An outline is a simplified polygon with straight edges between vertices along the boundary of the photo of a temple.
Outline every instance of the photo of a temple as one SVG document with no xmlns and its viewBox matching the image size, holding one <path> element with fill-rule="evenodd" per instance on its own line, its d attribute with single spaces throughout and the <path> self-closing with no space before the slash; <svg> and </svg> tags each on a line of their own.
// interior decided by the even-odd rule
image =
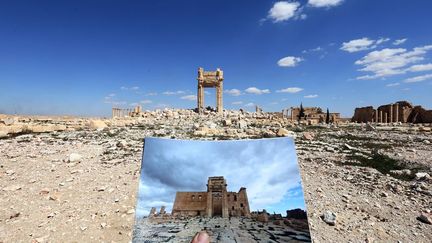
<svg viewBox="0 0 432 243">
<path fill-rule="evenodd" d="M 172 212 L 173 216 L 183 215 L 188 216 L 208 216 L 206 217 L 220 216 L 224 218 L 231 216 L 241 216 L 250 217 L 249 204 L 246 189 L 245 187 L 240 188 L 238 192 L 227 192 L 227 183 L 223 176 L 208 177 L 207 192 L 177 192 Z"/>
<path fill-rule="evenodd" d="M 272 240 L 278 242 L 311 242 L 301 179 L 293 139 L 285 138 L 258 140 L 226 141 L 196 141 L 146 138 L 141 168 L 141 175 L 137 199 L 136 218 L 133 234 L 133 242 L 190 242 L 198 232 L 208 235 L 210 242 L 268 242 Z"/>
</svg>

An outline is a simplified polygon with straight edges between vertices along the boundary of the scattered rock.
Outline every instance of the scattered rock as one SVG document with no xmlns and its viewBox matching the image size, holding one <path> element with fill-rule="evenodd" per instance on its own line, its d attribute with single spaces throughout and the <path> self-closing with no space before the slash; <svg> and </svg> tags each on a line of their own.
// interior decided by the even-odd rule
<svg viewBox="0 0 432 243">
<path fill-rule="evenodd" d="M 3 191 L 16 191 L 21 189 L 22 187 L 19 185 L 11 185 L 9 186 L 5 187 L 4 186 Z"/>
<path fill-rule="evenodd" d="M 334 226 L 336 223 L 336 214 L 330 211 L 326 211 L 321 217 L 323 221 L 332 226 Z"/>
<path fill-rule="evenodd" d="M 0 140 L 1 138 L 5 138 L 9 137 L 8 134 L 8 132 L 6 131 L 0 130 Z"/>
<path fill-rule="evenodd" d="M 232 122 L 230 119 L 224 119 L 226 120 L 222 120 L 224 121 L 222 122 L 224 126 L 231 126 Z"/>
<path fill-rule="evenodd" d="M 277 136 L 280 137 L 290 136 L 291 134 L 291 132 L 286 129 L 282 128 L 280 128 L 277 133 Z"/>
<path fill-rule="evenodd" d="M 422 214 L 418 217 L 416 218 L 420 221 L 427 224 L 432 224 L 432 214 L 430 213 L 420 213 Z"/>
<path fill-rule="evenodd" d="M 71 153 L 69 156 L 68 161 L 73 163 L 74 162 L 80 162 L 82 159 L 82 155 L 81 155 L 77 153 Z"/>
<path fill-rule="evenodd" d="M 100 120 L 91 120 L 89 123 L 89 127 L 90 129 L 99 130 L 106 128 L 107 128 L 107 124 L 104 121 Z"/>
<path fill-rule="evenodd" d="M 238 124 L 238 128 L 243 129 L 247 128 L 247 122 L 243 120 L 239 120 L 241 121 L 238 121 L 237 126 Z"/>
<path fill-rule="evenodd" d="M 418 180 L 426 180 L 430 179 L 430 175 L 427 173 L 423 172 L 419 172 L 415 174 L 415 179 Z"/>
<path fill-rule="evenodd" d="M 377 129 L 369 123 L 367 123 L 365 127 L 366 129 L 366 131 L 374 131 Z"/>
<path fill-rule="evenodd" d="M 303 132 L 303 138 L 306 140 L 313 140 L 314 139 L 314 135 L 312 133 L 308 132 Z"/>
</svg>

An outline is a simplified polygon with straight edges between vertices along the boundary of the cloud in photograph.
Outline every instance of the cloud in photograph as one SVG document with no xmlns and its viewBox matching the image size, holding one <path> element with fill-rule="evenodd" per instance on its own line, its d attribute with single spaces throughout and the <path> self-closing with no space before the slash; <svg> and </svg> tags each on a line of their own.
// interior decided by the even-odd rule
<svg viewBox="0 0 432 243">
<path fill-rule="evenodd" d="M 310 94 L 312 95 L 307 95 L 303 97 L 305 98 L 316 98 L 319 96 L 316 94 Z"/>
<path fill-rule="evenodd" d="M 294 144 L 291 138 L 218 142 L 178 140 L 147 138 L 145 143 L 139 188 L 137 212 L 137 217 L 147 216 L 151 207 L 157 207 L 166 206 L 167 211 L 171 213 L 176 191 L 206 191 L 206 183 L 209 176 L 224 176 L 227 181 L 229 191 L 237 191 L 242 187 L 246 187 L 251 211 L 260 210 L 271 207 L 275 212 L 285 214 L 285 210 L 297 207 L 305 209 L 303 197 L 291 200 L 287 197 L 294 192 L 302 194 L 300 173 L 298 168 Z"/>
<path fill-rule="evenodd" d="M 251 94 L 261 95 L 262 94 L 266 94 L 270 93 L 270 90 L 268 89 L 259 89 L 255 87 L 250 87 L 246 89 L 245 92 Z"/>
<path fill-rule="evenodd" d="M 393 45 L 400 45 L 406 42 L 407 40 L 407 38 L 402 38 L 404 39 L 398 39 L 393 42 Z"/>
</svg>

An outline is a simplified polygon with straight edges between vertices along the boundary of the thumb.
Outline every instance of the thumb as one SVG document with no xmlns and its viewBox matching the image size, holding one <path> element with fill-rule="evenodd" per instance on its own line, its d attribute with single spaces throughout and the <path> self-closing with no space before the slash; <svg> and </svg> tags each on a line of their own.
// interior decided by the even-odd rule
<svg viewBox="0 0 432 243">
<path fill-rule="evenodd" d="M 193 239 L 191 243 L 210 243 L 210 238 L 206 231 L 202 231 L 198 233 L 197 233 Z"/>
</svg>

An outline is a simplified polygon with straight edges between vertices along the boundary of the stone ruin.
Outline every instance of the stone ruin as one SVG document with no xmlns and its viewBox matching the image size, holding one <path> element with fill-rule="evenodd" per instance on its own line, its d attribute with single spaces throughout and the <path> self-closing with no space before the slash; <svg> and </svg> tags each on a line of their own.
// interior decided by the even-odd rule
<svg viewBox="0 0 432 243">
<path fill-rule="evenodd" d="M 129 109 L 117 108 L 113 107 L 112 110 L 112 118 L 119 117 L 136 117 L 141 116 L 142 112 L 142 107 L 138 105 L 133 109 Z"/>
<path fill-rule="evenodd" d="M 198 74 L 197 81 L 198 79 L 197 102 L 197 108 L 199 113 L 203 113 L 205 105 L 204 104 L 204 88 L 216 88 L 216 109 L 218 113 L 223 113 L 223 81 L 224 79 L 222 70 L 218 68 L 214 71 L 204 71 L 204 69 L 200 67 L 198 70 Z"/>
<path fill-rule="evenodd" d="M 323 110 L 319 107 L 304 107 L 304 117 L 303 117 L 299 119 L 300 112 L 301 108 L 299 107 L 291 107 L 288 109 L 284 109 L 282 112 L 282 117 L 290 119 L 291 121 L 295 121 L 300 120 L 300 122 L 306 123 L 308 125 L 314 125 L 325 122 L 327 113 L 322 111 Z M 330 117 L 330 123 L 338 123 L 340 120 L 340 113 L 329 113 Z"/>
<path fill-rule="evenodd" d="M 159 213 L 157 213 L 157 209 L 154 207 L 152 207 L 148 216 L 150 218 L 162 218 L 169 217 L 170 215 L 166 213 L 165 208 L 165 206 L 162 206 L 160 209 Z"/>
<path fill-rule="evenodd" d="M 208 177 L 207 192 L 177 192 L 176 195 L 174 205 L 172 211 L 172 215 L 176 217 L 181 216 L 191 217 L 196 216 L 202 216 L 209 217 L 220 216 L 224 218 L 232 216 L 237 217 L 241 216 L 250 217 L 249 203 L 245 187 L 240 188 L 239 192 L 231 192 L 227 191 L 227 186 L 226 181 L 223 176 Z"/>
<path fill-rule="evenodd" d="M 406 101 L 399 101 L 397 102 L 379 106 L 376 110 L 371 106 L 356 108 L 354 114 L 353 118 L 351 120 L 352 122 L 375 123 L 399 123 L 397 122 L 406 123 L 432 123 L 432 110 L 426 110 L 420 106 L 413 106 L 410 102 Z"/>
</svg>

